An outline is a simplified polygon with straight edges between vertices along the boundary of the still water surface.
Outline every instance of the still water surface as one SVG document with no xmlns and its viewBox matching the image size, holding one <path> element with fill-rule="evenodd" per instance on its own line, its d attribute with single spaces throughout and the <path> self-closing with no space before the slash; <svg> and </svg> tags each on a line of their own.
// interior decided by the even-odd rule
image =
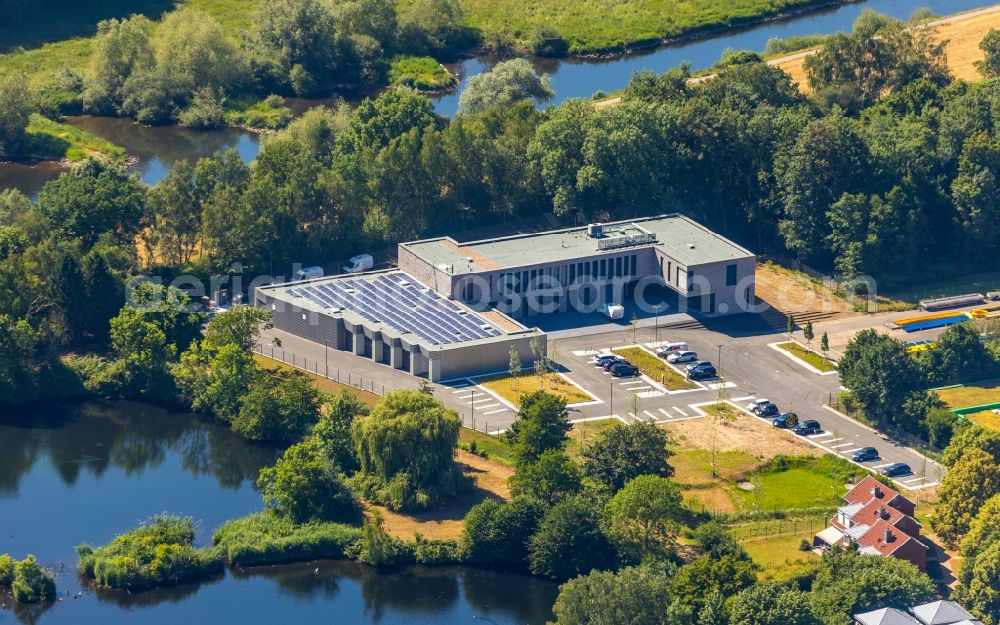
<svg viewBox="0 0 1000 625">
<path fill-rule="evenodd" d="M 0 553 L 8 552 L 18 558 L 33 552 L 44 565 L 55 570 L 62 600 L 50 606 L 13 606 L 8 596 L 0 595 L 0 623 L 39 623 L 45 625 L 141 623 L 155 625 L 238 623 L 242 625 L 332 622 L 363 625 L 458 624 L 541 625 L 548 619 L 557 589 L 554 584 L 534 578 L 458 567 L 438 568 L 414 567 L 384 573 L 352 562 L 320 562 L 231 572 L 203 584 L 135 594 L 92 590 L 75 574 L 75 545 L 85 542 L 101 544 L 160 511 L 188 515 L 198 520 L 198 543 L 209 544 L 212 531 L 224 521 L 259 509 L 262 504 L 252 484 L 260 468 L 273 463 L 279 451 L 249 444 L 217 424 L 197 416 L 127 401 L 25 409 L 0 417 Z"/>
</svg>

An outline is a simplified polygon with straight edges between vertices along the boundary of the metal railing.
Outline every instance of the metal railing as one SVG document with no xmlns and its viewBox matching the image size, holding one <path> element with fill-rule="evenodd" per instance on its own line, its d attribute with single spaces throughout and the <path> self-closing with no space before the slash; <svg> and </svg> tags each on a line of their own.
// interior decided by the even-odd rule
<svg viewBox="0 0 1000 625">
<path fill-rule="evenodd" d="M 380 397 L 386 393 L 386 383 L 365 377 L 353 372 L 330 366 L 328 361 L 320 362 L 316 359 L 310 360 L 282 347 L 271 345 L 264 346 L 259 344 L 253 348 L 256 353 L 294 368 L 320 377 L 336 383 L 358 389 Z"/>
</svg>

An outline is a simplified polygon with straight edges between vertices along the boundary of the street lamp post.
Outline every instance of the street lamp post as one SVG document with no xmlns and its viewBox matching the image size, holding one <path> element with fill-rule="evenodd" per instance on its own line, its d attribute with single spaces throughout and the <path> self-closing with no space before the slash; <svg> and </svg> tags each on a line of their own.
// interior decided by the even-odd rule
<svg viewBox="0 0 1000 625">
<path fill-rule="evenodd" d="M 324 344 L 325 348 L 324 352 L 325 360 L 325 377 L 329 380 L 329 374 L 328 351 L 328 340 L 324 340 Z"/>
<path fill-rule="evenodd" d="M 717 403 L 721 402 L 725 386 L 725 382 L 723 374 L 722 361 L 722 352 L 723 344 L 718 344 L 718 378 L 717 399 Z"/>
<path fill-rule="evenodd" d="M 658 340 L 658 316 L 661 309 L 663 305 L 655 305 L 654 308 L 655 315 L 654 334 L 655 337 L 654 342 L 658 345 L 659 341 Z"/>
</svg>

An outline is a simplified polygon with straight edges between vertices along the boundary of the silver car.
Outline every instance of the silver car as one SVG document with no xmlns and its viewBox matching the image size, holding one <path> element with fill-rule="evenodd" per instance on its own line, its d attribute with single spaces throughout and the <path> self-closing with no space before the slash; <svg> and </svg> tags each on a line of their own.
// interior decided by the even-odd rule
<svg viewBox="0 0 1000 625">
<path fill-rule="evenodd" d="M 665 360 L 669 363 L 676 364 L 698 361 L 698 357 L 697 353 L 693 351 L 675 351 L 667 356 Z"/>
</svg>

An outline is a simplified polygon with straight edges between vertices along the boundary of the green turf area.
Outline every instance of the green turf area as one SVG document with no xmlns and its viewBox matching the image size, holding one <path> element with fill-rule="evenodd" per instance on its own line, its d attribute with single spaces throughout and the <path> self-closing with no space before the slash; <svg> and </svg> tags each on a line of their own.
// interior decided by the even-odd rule
<svg viewBox="0 0 1000 625">
<path fill-rule="evenodd" d="M 29 139 L 24 153 L 32 157 L 59 160 L 65 159 L 74 162 L 78 162 L 90 157 L 102 159 L 125 157 L 124 149 L 106 140 L 69 125 L 59 123 L 38 114 L 32 114 L 27 130 Z"/>
<path fill-rule="evenodd" d="M 744 481 L 754 487 L 750 489 L 739 488 L 736 492 L 747 510 L 774 511 L 835 506 L 840 502 L 845 490 L 845 484 L 857 469 L 842 459 L 827 455 L 820 457 L 775 458 L 757 472 L 744 476 Z"/>
<path fill-rule="evenodd" d="M 426 91 L 436 91 L 450 88 L 456 85 L 458 81 L 447 69 L 436 60 L 430 57 L 398 56 L 392 59 L 389 74 L 390 85 L 403 86 Z"/>
<path fill-rule="evenodd" d="M 500 33 L 516 40 L 527 41 L 537 26 L 549 26 L 568 42 L 570 53 L 581 54 L 620 50 L 634 43 L 682 36 L 696 30 L 722 27 L 799 7 L 815 4 L 815 0 L 621 0 L 611 3 L 598 0 L 580 0 L 570 3 L 560 0 L 539 0 L 535 2 L 524 2 L 520 0 L 461 0 L 470 24 L 486 33 Z"/>
<path fill-rule="evenodd" d="M 581 452 L 585 445 L 589 444 L 599 436 L 603 432 L 617 424 L 621 424 L 620 420 L 608 418 L 599 420 L 574 423 L 572 428 L 569 433 L 569 440 L 566 447 L 567 453 L 572 457 L 578 459 Z"/>
<path fill-rule="evenodd" d="M 482 454 L 488 459 L 512 466 L 514 462 L 511 448 L 499 437 L 492 436 L 464 427 L 459 432 L 459 443 L 462 448 L 477 453 Z"/>
<path fill-rule="evenodd" d="M 780 581 L 806 574 L 820 557 L 813 553 L 801 551 L 799 546 L 803 537 L 811 541 L 811 534 L 803 530 L 801 533 L 741 541 L 742 545 L 756 563 L 761 566 L 762 570 L 758 572 L 758 580 L 763 581 Z"/>
<path fill-rule="evenodd" d="M 940 398 L 948 409 L 958 409 L 967 407 L 980 406 L 1000 402 L 1000 378 L 963 385 L 936 389 L 933 390 Z"/>
<path fill-rule="evenodd" d="M 810 350 L 798 343 L 794 342 L 786 342 L 778 344 L 778 347 L 790 353 L 797 358 L 816 368 L 823 372 L 836 371 L 835 364 L 820 354 Z"/>
<path fill-rule="evenodd" d="M 697 385 L 687 380 L 657 356 L 639 347 L 629 347 L 627 348 L 616 348 L 612 350 L 615 354 L 620 355 L 639 368 L 641 373 L 662 384 L 669 390 L 681 390 L 697 388 Z"/>
</svg>

